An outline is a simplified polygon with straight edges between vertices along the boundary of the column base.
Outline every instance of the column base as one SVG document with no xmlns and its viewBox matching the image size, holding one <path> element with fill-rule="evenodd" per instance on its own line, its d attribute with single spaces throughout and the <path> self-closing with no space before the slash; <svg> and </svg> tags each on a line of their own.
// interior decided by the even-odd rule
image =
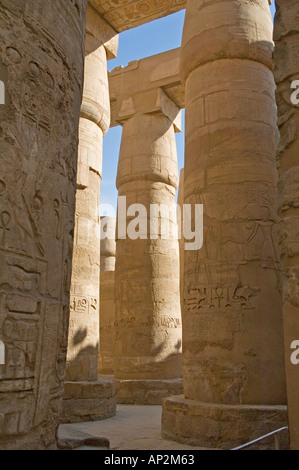
<svg viewBox="0 0 299 470">
<path fill-rule="evenodd" d="M 185 444 L 207 448 L 213 448 L 227 450 L 239 446 L 280 428 L 288 425 L 287 406 L 265 406 L 243 405 L 221 405 L 199 402 L 187 399 L 183 396 L 174 396 L 163 400 L 162 423 L 162 435 L 164 439 L 176 441 Z M 272 436 L 254 445 L 248 449 L 266 450 L 275 449 L 275 440 Z M 289 439 L 287 430 L 278 434 L 280 449 L 285 450 L 289 449 Z"/>
<path fill-rule="evenodd" d="M 161 405 L 164 398 L 183 393 L 183 383 L 182 379 L 156 380 L 126 380 L 116 379 L 116 389 L 117 403 L 122 404 L 154 405 Z"/>
<path fill-rule="evenodd" d="M 57 445 L 58 449 L 63 450 L 72 450 L 84 447 L 93 448 L 109 450 L 110 446 L 110 442 L 107 438 L 103 437 L 96 437 L 89 434 L 83 431 L 80 431 L 71 425 L 65 424 L 67 425 L 60 425 L 58 429 L 58 438 Z"/>
<path fill-rule="evenodd" d="M 106 419 L 115 416 L 116 412 L 115 381 L 107 379 L 100 379 L 94 382 L 65 382 L 61 419 L 61 423 L 73 423 L 93 421 Z"/>
</svg>

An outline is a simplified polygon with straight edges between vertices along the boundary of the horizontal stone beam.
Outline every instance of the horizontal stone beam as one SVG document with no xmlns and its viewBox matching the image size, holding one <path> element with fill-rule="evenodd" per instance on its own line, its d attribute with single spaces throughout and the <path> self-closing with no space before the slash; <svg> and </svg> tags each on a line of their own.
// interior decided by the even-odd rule
<svg viewBox="0 0 299 470">
<path fill-rule="evenodd" d="M 184 88 L 180 79 L 179 66 L 180 64 L 179 59 L 180 49 L 175 49 L 153 56 L 132 62 L 126 67 L 118 67 L 109 73 L 109 79 L 111 110 L 111 127 L 121 124 L 127 119 L 137 113 L 153 113 L 161 111 L 173 121 L 178 131 L 181 125 L 175 115 L 179 116 L 179 110 L 184 107 L 185 103 Z"/>
<path fill-rule="evenodd" d="M 119 6 L 119 0 L 89 0 L 89 2 L 103 17 L 116 31 L 121 32 L 149 22 L 168 15 L 186 8 L 187 0 L 123 0 Z"/>
</svg>

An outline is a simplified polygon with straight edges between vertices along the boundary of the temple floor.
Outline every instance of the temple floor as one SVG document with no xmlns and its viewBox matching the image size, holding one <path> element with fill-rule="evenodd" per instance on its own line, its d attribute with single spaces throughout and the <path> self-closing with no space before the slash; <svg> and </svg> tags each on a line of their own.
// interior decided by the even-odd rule
<svg viewBox="0 0 299 470">
<path fill-rule="evenodd" d="M 162 406 L 133 405 L 118 405 L 116 416 L 105 420 L 81 423 L 59 425 L 59 437 L 64 439 L 71 438 L 73 434 L 80 433 L 85 433 L 91 436 L 105 438 L 110 440 L 110 450 L 203 450 L 198 447 L 193 447 L 162 439 L 161 434 L 161 420 Z M 83 446 L 78 449 L 86 450 L 91 448 L 87 446 Z"/>
</svg>

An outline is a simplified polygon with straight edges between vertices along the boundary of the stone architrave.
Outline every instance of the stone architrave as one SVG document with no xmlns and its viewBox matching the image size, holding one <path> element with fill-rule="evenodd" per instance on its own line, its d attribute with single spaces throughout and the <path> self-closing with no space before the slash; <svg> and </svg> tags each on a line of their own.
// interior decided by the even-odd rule
<svg viewBox="0 0 299 470">
<path fill-rule="evenodd" d="M 186 117 L 185 204 L 203 203 L 204 207 L 204 245 L 197 253 L 185 251 L 183 331 L 183 362 L 184 396 L 167 398 L 163 403 L 162 430 L 164 437 L 201 446 L 228 449 L 252 440 L 287 424 L 281 295 L 279 289 L 279 271 L 277 197 L 277 174 L 275 157 L 277 141 L 275 86 L 272 69 L 272 20 L 267 0 L 258 0 L 251 2 L 237 0 L 225 1 L 188 0 L 181 53 L 181 73 L 185 88 Z"/>
<path fill-rule="evenodd" d="M 105 232 L 107 238 L 101 240 L 100 267 L 100 337 L 99 360 L 99 365 L 98 369 L 100 374 L 113 374 L 113 352 L 115 336 L 115 267 L 116 245 L 115 235 L 116 229 L 116 219 L 112 217 L 101 217 L 102 231 L 106 231 Z"/>
<path fill-rule="evenodd" d="M 299 143 L 298 139 L 299 121 L 299 4 L 296 0 L 288 1 L 276 0 L 277 11 L 275 18 L 275 32 L 274 37 L 276 44 L 274 57 L 275 61 L 275 76 L 277 87 L 278 120 L 281 137 L 277 155 L 278 159 L 279 177 L 278 189 L 279 193 L 279 212 L 282 219 L 282 231 L 281 235 L 282 253 L 281 260 L 283 276 L 283 313 L 285 341 L 286 375 L 289 419 L 290 441 L 292 450 L 299 450 L 299 411 L 298 394 L 299 372 L 298 358 L 299 340 L 299 291 L 298 287 L 299 279 L 299 241 L 298 237 L 299 229 L 299 189 L 298 185 L 299 173 Z"/>
<path fill-rule="evenodd" d="M 90 3 L 99 13 L 117 32 L 121 32 L 149 22 L 184 9 L 186 6 L 187 0 L 120 0 L 89 0 Z"/>
<path fill-rule="evenodd" d="M 68 2 L 39 0 L 1 0 L 0 5 L 0 66 L 6 77 L 6 103 L 0 106 L 0 337 L 5 347 L 5 364 L 0 366 L 0 449 L 54 449 L 64 384 L 69 308 L 70 276 L 72 261 L 79 117 L 82 93 L 86 0 Z"/>
<path fill-rule="evenodd" d="M 79 129 L 79 149 L 77 179 L 73 265 L 71 284 L 70 315 L 67 360 L 66 379 L 62 418 L 62 422 L 75 422 L 101 419 L 113 416 L 116 411 L 115 386 L 113 381 L 108 379 L 98 379 L 99 322 L 100 256 L 100 226 L 99 203 L 102 173 L 102 159 L 103 137 L 109 129 L 110 121 L 110 108 L 107 63 L 107 50 L 111 50 L 104 41 L 107 37 L 106 30 L 101 44 L 100 38 L 90 32 L 91 27 L 97 19 L 97 13 L 88 8 L 87 19 L 87 26 L 84 86 Z"/>
</svg>

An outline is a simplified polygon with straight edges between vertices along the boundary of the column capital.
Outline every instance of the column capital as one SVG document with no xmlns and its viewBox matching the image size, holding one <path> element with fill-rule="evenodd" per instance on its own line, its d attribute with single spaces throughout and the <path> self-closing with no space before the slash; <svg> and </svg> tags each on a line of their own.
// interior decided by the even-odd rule
<svg viewBox="0 0 299 470">
<path fill-rule="evenodd" d="M 162 88 L 155 89 L 135 94 L 129 97 L 120 99 L 118 104 L 119 108 L 117 114 L 117 122 L 122 125 L 127 120 L 138 114 L 163 114 L 173 123 L 175 132 L 181 132 L 181 112 L 177 105 L 169 98 Z"/>
<path fill-rule="evenodd" d="M 104 44 L 107 56 L 107 61 L 116 58 L 117 56 L 119 41 L 119 36 L 117 32 L 112 28 L 110 24 L 106 22 L 98 12 L 89 4 L 88 4 L 86 16 L 86 31 L 85 52 L 87 56 L 89 54 Z"/>
<path fill-rule="evenodd" d="M 273 69 L 273 56 L 274 45 L 272 37 L 273 31 L 273 22 L 267 0 L 258 0 L 250 8 L 238 0 L 227 1 L 221 0 L 207 2 L 203 0 L 188 0 L 188 4 L 182 41 L 181 56 L 181 78 L 184 83 L 192 71 L 205 64 L 213 61 L 227 59 L 247 59 L 262 63 L 271 70 Z"/>
<path fill-rule="evenodd" d="M 108 77 L 106 51 L 103 44 L 85 57 L 84 85 L 81 109 L 81 117 L 85 118 L 95 123 L 102 131 L 105 136 L 110 126 L 110 109 L 109 92 Z"/>
<path fill-rule="evenodd" d="M 110 126 L 110 108 L 108 82 L 107 60 L 115 58 L 117 54 L 118 46 L 118 34 L 101 16 L 90 4 L 88 4 L 86 20 L 85 55 L 84 88 L 81 109 L 81 117 L 85 118 L 95 123 L 102 131 L 105 136 Z"/>
<path fill-rule="evenodd" d="M 112 118 L 111 119 L 111 126 L 122 125 L 124 122 L 137 114 L 146 114 L 163 113 L 173 124 L 178 133 L 181 129 L 181 121 L 180 110 L 184 105 L 184 89 L 181 83 L 179 72 L 179 49 L 175 49 L 167 52 L 132 62 L 126 68 L 118 67 L 109 74 L 109 80 L 111 107 Z"/>
</svg>

